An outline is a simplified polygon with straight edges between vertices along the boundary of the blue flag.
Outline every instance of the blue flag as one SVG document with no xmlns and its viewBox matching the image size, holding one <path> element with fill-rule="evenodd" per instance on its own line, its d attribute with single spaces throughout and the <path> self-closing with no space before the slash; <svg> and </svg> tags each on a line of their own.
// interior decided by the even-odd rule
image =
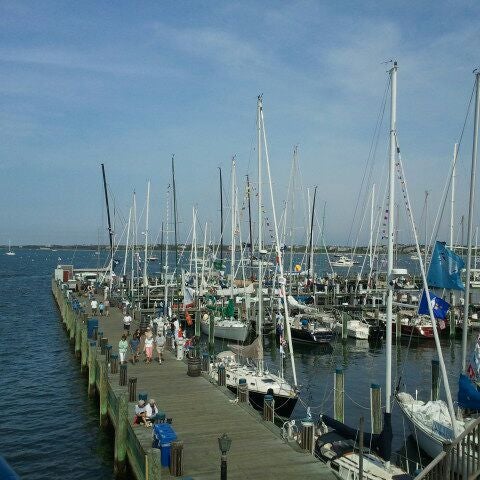
<svg viewBox="0 0 480 480">
<path fill-rule="evenodd" d="M 464 286 L 461 279 L 461 270 L 464 268 L 465 264 L 462 258 L 449 249 L 445 247 L 445 243 L 437 241 L 433 252 L 427 278 L 427 282 L 430 287 L 442 288 L 454 290 L 464 290 Z"/>
<path fill-rule="evenodd" d="M 434 295 L 430 291 L 430 299 L 432 306 L 433 313 L 435 318 L 443 320 L 446 318 L 450 305 L 450 304 L 441 298 Z M 427 292 L 423 291 L 421 300 L 419 305 L 418 314 L 423 315 L 429 315 L 429 311 L 426 293 Z"/>
</svg>

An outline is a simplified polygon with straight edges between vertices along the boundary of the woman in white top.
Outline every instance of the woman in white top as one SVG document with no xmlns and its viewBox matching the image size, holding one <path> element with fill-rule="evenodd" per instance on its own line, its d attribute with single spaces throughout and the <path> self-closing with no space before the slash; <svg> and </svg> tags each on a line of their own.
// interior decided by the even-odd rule
<svg viewBox="0 0 480 480">
<path fill-rule="evenodd" d="M 153 354 L 154 338 L 150 328 L 148 327 L 145 334 L 144 349 L 146 356 L 145 362 L 147 363 L 151 363 L 152 361 Z"/>
</svg>

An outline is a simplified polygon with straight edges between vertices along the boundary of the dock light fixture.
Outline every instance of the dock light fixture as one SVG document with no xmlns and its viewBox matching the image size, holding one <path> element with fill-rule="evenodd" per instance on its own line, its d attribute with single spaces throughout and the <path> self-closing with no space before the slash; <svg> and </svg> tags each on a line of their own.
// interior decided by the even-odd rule
<svg viewBox="0 0 480 480">
<path fill-rule="evenodd" d="M 225 433 L 218 438 L 219 449 L 221 453 L 221 480 L 227 480 L 227 454 L 230 449 L 232 441 L 230 437 Z"/>
</svg>

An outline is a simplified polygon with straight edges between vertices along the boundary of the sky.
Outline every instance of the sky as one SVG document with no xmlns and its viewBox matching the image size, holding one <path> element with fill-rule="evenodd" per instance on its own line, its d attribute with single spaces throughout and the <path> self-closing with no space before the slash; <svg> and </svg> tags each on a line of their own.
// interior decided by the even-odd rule
<svg viewBox="0 0 480 480">
<path fill-rule="evenodd" d="M 480 38 L 480 4 L 476 1 L 399 2 L 381 1 L 195 1 L 81 2 L 59 1 L 30 2 L 1 0 L 0 11 L 0 243 L 25 244 L 82 244 L 108 242 L 100 165 L 105 164 L 111 203 L 115 204 L 116 236 L 120 240 L 135 190 L 139 219 L 145 204 L 147 180 L 151 180 L 150 231 L 155 239 L 166 216 L 171 156 L 175 154 L 176 179 L 180 238 L 185 241 L 191 228 L 192 208 L 196 206 L 199 226 L 208 222 L 213 239 L 218 239 L 219 221 L 218 167 L 223 168 L 225 203 L 230 204 L 230 161 L 235 154 L 241 206 L 246 173 L 256 183 L 255 123 L 257 95 L 262 94 L 277 216 L 281 216 L 289 182 L 293 147 L 298 144 L 299 173 L 295 183 L 311 189 L 317 185 L 317 224 L 321 224 L 325 209 L 325 241 L 330 244 L 367 243 L 368 218 L 359 229 L 371 183 L 375 182 L 380 201 L 384 197 L 389 125 L 388 101 L 379 131 L 376 155 L 368 157 L 388 80 L 389 60 L 398 60 L 398 135 L 415 217 L 421 231 L 424 192 L 429 190 L 427 222 L 433 223 L 451 162 L 453 146 L 460 136 L 474 82 L 473 70 L 480 64 L 478 49 Z M 472 145 L 472 115 L 470 110 L 458 160 L 455 229 L 458 235 L 461 215 L 466 215 Z M 296 242 L 305 242 L 305 205 L 296 209 Z M 399 213 L 399 241 L 411 242 L 404 214 Z M 358 195 L 367 159 L 373 173 Z M 443 220 L 439 239 L 445 239 L 449 220 Z"/>
</svg>

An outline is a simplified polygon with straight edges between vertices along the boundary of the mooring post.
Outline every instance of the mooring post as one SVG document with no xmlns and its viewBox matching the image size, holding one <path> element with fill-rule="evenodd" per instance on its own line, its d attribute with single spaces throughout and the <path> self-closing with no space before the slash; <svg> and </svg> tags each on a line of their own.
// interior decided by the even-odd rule
<svg viewBox="0 0 480 480">
<path fill-rule="evenodd" d="M 120 370 L 119 368 L 120 373 L 119 378 L 119 385 L 122 386 L 126 386 L 127 384 L 127 364 L 120 364 Z"/>
<path fill-rule="evenodd" d="M 209 350 L 210 355 L 213 355 L 214 353 L 214 318 L 213 314 L 209 316 L 209 336 L 208 340 Z"/>
<path fill-rule="evenodd" d="M 363 458 L 364 436 L 364 417 L 362 416 L 360 417 L 359 428 L 359 480 L 363 480 Z"/>
<path fill-rule="evenodd" d="M 118 408 L 116 413 L 117 419 L 115 433 L 114 460 L 114 465 L 115 473 L 120 476 L 125 473 L 126 469 L 127 432 L 128 420 L 128 401 L 126 392 L 120 392 L 118 398 Z M 160 478 L 159 476 L 151 478 Z"/>
<path fill-rule="evenodd" d="M 106 364 L 108 365 L 110 362 L 112 347 L 112 345 L 108 344 L 105 347 L 105 356 Z"/>
<path fill-rule="evenodd" d="M 96 363 L 97 342 L 89 342 L 88 361 L 88 394 L 91 398 L 95 393 L 96 375 L 96 368 L 95 361 Z"/>
<path fill-rule="evenodd" d="M 128 382 L 129 402 L 135 402 L 137 401 L 136 394 L 136 390 L 137 378 L 135 377 L 129 377 Z"/>
<path fill-rule="evenodd" d="M 240 378 L 238 382 L 238 398 L 240 403 L 248 403 L 249 399 L 249 395 L 248 386 L 247 382 L 245 378 Z"/>
<path fill-rule="evenodd" d="M 112 374 L 117 374 L 118 372 L 118 361 L 119 355 L 117 354 L 111 354 L 110 357 L 110 365 L 111 363 L 110 372 Z"/>
<path fill-rule="evenodd" d="M 301 448 L 306 451 L 308 451 L 313 454 L 314 448 L 314 422 L 308 418 L 301 421 Z"/>
<path fill-rule="evenodd" d="M 380 385 L 372 383 L 370 389 L 370 399 L 371 417 L 372 433 L 376 434 L 380 434 L 383 428 L 382 423 L 382 416 L 381 393 L 381 389 Z"/>
<path fill-rule="evenodd" d="M 439 360 L 437 359 L 432 359 L 431 364 L 431 400 L 433 401 L 438 400 L 439 396 L 440 385 L 439 368 Z"/>
<path fill-rule="evenodd" d="M 274 422 L 274 406 L 275 404 L 273 395 L 268 394 L 264 396 L 263 415 L 263 420 L 265 421 Z"/>
<path fill-rule="evenodd" d="M 334 394 L 335 398 L 334 403 L 334 418 L 340 422 L 344 422 L 344 375 L 342 367 L 337 367 L 334 376 Z"/>
<path fill-rule="evenodd" d="M 108 376 L 106 364 L 105 360 L 101 359 L 99 364 L 100 368 L 99 397 L 99 407 L 100 421 L 100 425 L 103 426 L 107 423 L 107 413 L 108 405 L 107 401 L 108 387 Z"/>
<path fill-rule="evenodd" d="M 342 312 L 342 341 L 344 344 L 347 340 L 348 330 L 348 323 L 347 316 L 346 312 Z"/>
<path fill-rule="evenodd" d="M 83 372 L 87 368 L 88 362 L 88 344 L 87 331 L 86 326 L 83 326 L 81 332 L 81 369 Z"/>
<path fill-rule="evenodd" d="M 183 473 L 183 441 L 175 441 L 171 443 L 170 473 L 172 476 L 177 477 L 181 476 Z M 158 477 L 151 477 L 154 478 L 160 478 Z"/>
<path fill-rule="evenodd" d="M 82 356 L 81 355 L 81 338 L 82 332 L 80 320 L 79 316 L 75 313 L 74 312 L 75 330 L 75 355 L 78 357 Z"/>
<path fill-rule="evenodd" d="M 69 305 L 67 303 L 67 313 L 69 320 L 69 335 L 70 343 L 73 344 L 75 343 L 76 328 L 76 324 L 73 313 Z"/>
<path fill-rule="evenodd" d="M 207 374 L 210 370 L 210 357 L 208 353 L 207 352 L 203 352 L 202 357 L 202 366 L 201 368 L 203 372 L 207 372 Z"/>
<path fill-rule="evenodd" d="M 226 386 L 226 375 L 225 366 L 223 365 L 219 365 L 218 368 L 217 373 L 218 371 L 217 380 L 218 386 Z"/>
</svg>

